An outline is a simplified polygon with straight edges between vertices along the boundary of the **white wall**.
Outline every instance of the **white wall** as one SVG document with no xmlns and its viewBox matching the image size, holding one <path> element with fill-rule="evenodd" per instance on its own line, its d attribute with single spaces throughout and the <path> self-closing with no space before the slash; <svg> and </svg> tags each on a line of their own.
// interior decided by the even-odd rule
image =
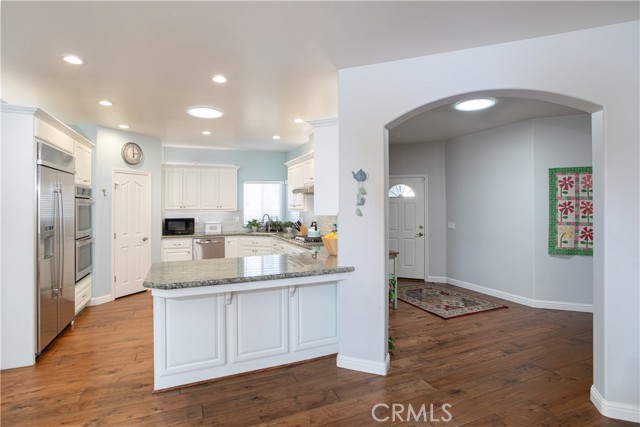
<svg viewBox="0 0 640 427">
<path fill-rule="evenodd" d="M 339 286 L 340 360 L 351 361 L 350 368 L 361 369 L 385 366 L 387 331 L 386 278 L 387 236 L 386 229 L 387 150 L 385 126 L 415 110 L 433 108 L 460 94 L 504 90 L 504 95 L 536 97 L 593 112 L 593 159 L 596 214 L 595 237 L 601 243 L 594 248 L 594 380 L 592 399 L 600 411 L 610 416 L 631 419 L 640 415 L 640 246 L 637 238 L 640 234 L 640 138 L 637 121 L 639 115 L 640 71 L 639 21 L 556 35 L 343 70 L 339 70 L 340 151 L 339 175 L 341 180 L 339 220 L 341 232 L 340 264 L 355 266 L 355 273 Z M 367 204 L 363 217 L 355 216 L 354 203 L 356 186 L 350 172 L 360 168 L 369 173 Z"/>
<path fill-rule="evenodd" d="M 557 167 L 592 166 L 591 141 L 591 117 L 587 115 L 566 116 L 568 117 L 546 118 L 533 120 L 533 174 L 534 186 L 533 191 L 535 215 L 533 232 L 534 242 L 534 299 L 539 300 L 592 305 L 593 301 L 593 258 L 589 256 L 548 255 L 549 188 L 548 169 Z"/>
<path fill-rule="evenodd" d="M 533 187 L 532 125 L 529 120 L 446 141 L 447 221 L 456 223 L 456 230 L 447 230 L 447 276 L 452 279 L 529 298 L 534 297 L 533 276 L 533 236 L 534 206 L 531 191 Z"/>
<path fill-rule="evenodd" d="M 428 176 L 428 188 L 427 213 L 428 229 L 427 264 L 428 268 L 427 277 L 446 277 L 446 198 L 445 175 L 445 141 L 410 144 L 394 144 L 389 146 L 389 175 L 401 175 L 422 174 Z"/>
</svg>

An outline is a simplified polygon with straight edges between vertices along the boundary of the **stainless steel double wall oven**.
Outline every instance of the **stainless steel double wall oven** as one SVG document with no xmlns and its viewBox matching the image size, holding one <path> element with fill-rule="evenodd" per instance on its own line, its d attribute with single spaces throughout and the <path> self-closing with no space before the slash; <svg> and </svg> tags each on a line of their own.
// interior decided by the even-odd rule
<svg viewBox="0 0 640 427">
<path fill-rule="evenodd" d="M 92 208 L 93 202 L 91 198 L 91 188 L 77 185 L 75 188 L 75 216 L 76 220 L 75 235 L 76 242 L 75 261 L 76 268 L 75 275 L 75 281 L 77 282 L 92 272 Z"/>
</svg>

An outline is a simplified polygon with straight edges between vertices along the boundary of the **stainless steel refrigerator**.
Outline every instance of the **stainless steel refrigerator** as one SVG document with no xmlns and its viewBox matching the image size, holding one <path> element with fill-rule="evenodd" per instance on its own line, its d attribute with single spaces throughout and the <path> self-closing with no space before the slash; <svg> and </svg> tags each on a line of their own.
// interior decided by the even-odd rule
<svg viewBox="0 0 640 427">
<path fill-rule="evenodd" d="M 75 195 L 74 178 L 75 162 L 73 157 L 53 147 L 43 143 L 38 143 L 37 172 L 38 193 L 37 208 L 38 233 L 37 266 L 37 286 L 38 307 L 37 318 L 37 354 L 41 353 L 48 344 L 73 320 L 75 313 Z"/>
</svg>

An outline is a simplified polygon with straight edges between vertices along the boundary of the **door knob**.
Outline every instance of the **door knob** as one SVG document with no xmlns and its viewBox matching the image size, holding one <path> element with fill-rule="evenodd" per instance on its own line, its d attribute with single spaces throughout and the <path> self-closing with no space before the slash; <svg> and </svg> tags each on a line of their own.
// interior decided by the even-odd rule
<svg viewBox="0 0 640 427">
<path fill-rule="evenodd" d="M 143 237 L 142 240 L 144 242 L 148 240 L 148 237 Z"/>
<path fill-rule="evenodd" d="M 424 234 L 421 232 L 417 234 L 416 233 L 415 237 L 422 237 Z"/>
</svg>

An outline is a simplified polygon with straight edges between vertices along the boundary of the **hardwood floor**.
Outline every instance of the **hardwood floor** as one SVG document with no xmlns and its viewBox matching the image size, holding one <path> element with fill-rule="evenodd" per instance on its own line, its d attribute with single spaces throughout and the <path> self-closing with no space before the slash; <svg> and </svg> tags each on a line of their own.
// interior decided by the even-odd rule
<svg viewBox="0 0 640 427">
<path fill-rule="evenodd" d="M 307 426 L 371 426 L 375 425 L 430 426 L 620 426 L 634 425 L 602 417 L 589 401 L 589 389 L 592 383 L 592 315 L 584 313 L 534 309 L 503 301 L 509 308 L 448 320 L 444 320 L 402 302 L 396 311 L 389 311 L 390 333 L 397 340 L 389 375 L 384 377 L 336 368 L 334 357 L 299 365 L 246 375 L 157 394 L 152 393 L 153 370 L 152 309 L 150 293 L 145 292 L 84 310 L 71 328 L 42 355 L 35 366 L 1 371 L 2 426 L 104 425 L 137 426 L 207 425 L 212 426 Z M 425 408 L 419 421 L 407 420 L 409 405 L 416 413 Z M 371 415 L 376 403 L 375 417 L 386 420 L 378 423 Z"/>
</svg>

